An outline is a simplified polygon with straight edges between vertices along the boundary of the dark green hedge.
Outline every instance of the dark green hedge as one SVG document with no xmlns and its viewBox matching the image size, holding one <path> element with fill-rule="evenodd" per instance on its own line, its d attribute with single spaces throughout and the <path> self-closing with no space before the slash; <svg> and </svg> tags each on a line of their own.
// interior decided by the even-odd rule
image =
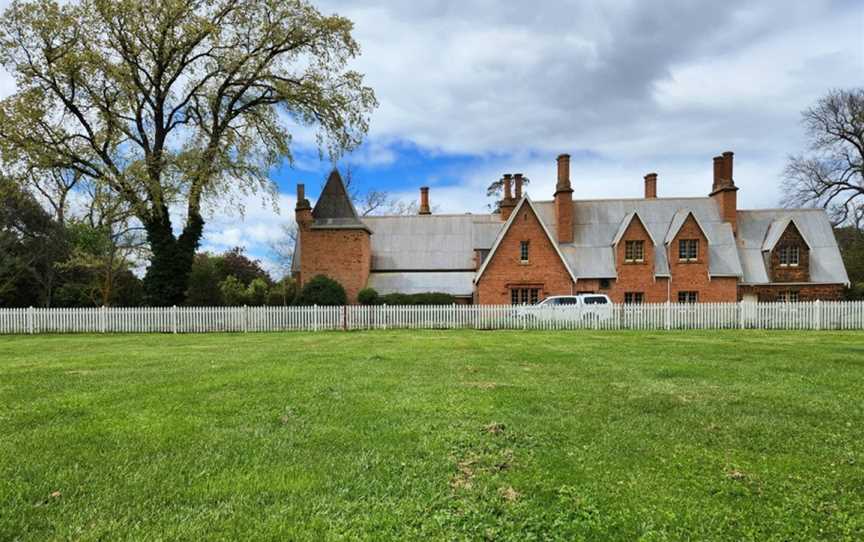
<svg viewBox="0 0 864 542">
<path fill-rule="evenodd" d="M 407 294 L 396 293 L 384 295 L 379 297 L 380 303 L 388 305 L 450 305 L 455 303 L 455 297 L 449 294 L 436 292 L 429 293 Z"/>
</svg>

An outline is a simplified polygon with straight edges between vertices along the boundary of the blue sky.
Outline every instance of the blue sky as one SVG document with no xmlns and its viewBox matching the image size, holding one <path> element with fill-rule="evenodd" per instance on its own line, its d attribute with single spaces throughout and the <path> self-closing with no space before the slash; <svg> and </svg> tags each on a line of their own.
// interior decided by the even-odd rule
<svg viewBox="0 0 864 542">
<path fill-rule="evenodd" d="M 779 185 L 787 155 L 805 150 L 799 113 L 831 88 L 864 86 L 864 3 L 857 1 L 806 0 L 723 1 L 551 0 L 516 2 L 493 0 L 323 0 L 313 2 L 324 13 L 336 12 L 351 19 L 363 53 L 351 66 L 364 74 L 379 100 L 365 145 L 338 162 L 342 169 L 350 166 L 359 190 L 383 190 L 400 199 L 416 199 L 420 185 L 430 185 L 432 202 L 443 212 L 482 212 L 488 204 L 484 188 L 504 173 L 522 172 L 533 181 L 528 191 L 534 199 L 550 199 L 555 180 L 555 157 L 562 152 L 573 154 L 572 177 L 576 198 L 641 197 L 643 174 L 657 171 L 659 196 L 701 196 L 711 189 L 712 156 L 729 149 L 736 153 L 735 174 L 741 208 L 776 207 L 781 199 Z M 271 173 L 278 194 L 273 202 L 251 195 L 218 202 L 209 208 L 203 248 L 217 251 L 240 245 L 275 270 L 270 244 L 280 236 L 280 225 L 292 221 L 296 182 L 304 182 L 313 201 L 333 163 L 319 160 L 312 138 L 302 130 L 294 135 L 295 165 L 285 164 Z M 0 73 L 0 96 L 14 91 L 14 82 Z"/>
</svg>

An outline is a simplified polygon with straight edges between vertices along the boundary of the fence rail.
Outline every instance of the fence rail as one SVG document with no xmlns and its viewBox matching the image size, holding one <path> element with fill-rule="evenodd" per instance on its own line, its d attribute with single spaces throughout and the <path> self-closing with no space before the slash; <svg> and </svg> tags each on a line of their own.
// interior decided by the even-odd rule
<svg viewBox="0 0 864 542">
<path fill-rule="evenodd" d="M 0 309 L 0 334 L 75 333 L 184 333 L 305 331 L 386 329 L 530 329 L 553 330 L 589 329 L 605 330 L 749 329 L 830 330 L 864 330 L 864 302 L 816 302 L 794 303 L 736 303 L 613 305 L 580 307 L 480 306 L 449 305 L 445 306 L 356 306 L 334 307 L 209 307 L 42 309 Z"/>
</svg>

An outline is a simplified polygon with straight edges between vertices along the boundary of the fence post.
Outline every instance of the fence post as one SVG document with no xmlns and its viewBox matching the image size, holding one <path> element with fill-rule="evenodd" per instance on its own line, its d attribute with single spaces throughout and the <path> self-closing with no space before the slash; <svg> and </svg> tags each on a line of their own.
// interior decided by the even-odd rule
<svg viewBox="0 0 864 542">
<path fill-rule="evenodd" d="M 821 317 L 821 301 L 817 299 L 814 303 L 816 315 L 815 316 L 815 320 L 816 330 L 822 330 Z"/>
<path fill-rule="evenodd" d="M 107 323 L 106 318 L 107 314 L 106 311 L 106 307 L 103 305 L 100 309 L 100 325 L 101 331 L 102 333 L 106 333 L 107 329 Z"/>
<path fill-rule="evenodd" d="M 665 305 L 665 321 L 664 326 L 666 330 L 671 330 L 671 303 L 668 299 Z"/>
<path fill-rule="evenodd" d="M 248 306 L 244 305 L 243 308 L 243 332 L 246 333 L 248 332 Z"/>
<path fill-rule="evenodd" d="M 347 312 L 347 306 L 343 305 L 342 308 L 342 325 L 343 331 L 348 331 Z"/>
<path fill-rule="evenodd" d="M 179 333 L 178 332 L 178 309 L 176 305 L 175 304 L 172 308 L 172 332 L 175 334 Z"/>
<path fill-rule="evenodd" d="M 745 329 L 745 310 L 744 301 L 743 299 L 738 303 L 739 319 L 739 329 Z"/>
<path fill-rule="evenodd" d="M 34 323 L 35 318 L 34 307 L 30 306 L 27 311 L 27 326 L 30 334 L 35 334 L 35 321 Z"/>
</svg>

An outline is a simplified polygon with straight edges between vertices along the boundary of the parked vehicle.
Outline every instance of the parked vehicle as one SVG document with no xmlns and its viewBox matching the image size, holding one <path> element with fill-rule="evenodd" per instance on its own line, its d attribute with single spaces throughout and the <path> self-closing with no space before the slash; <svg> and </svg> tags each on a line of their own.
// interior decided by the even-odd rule
<svg viewBox="0 0 864 542">
<path fill-rule="evenodd" d="M 548 297 L 536 305 L 521 307 L 517 313 L 521 317 L 527 317 L 544 320 L 568 320 L 572 319 L 606 321 L 613 317 L 612 303 L 609 297 L 603 294 L 580 294 L 576 295 L 565 295 Z"/>
</svg>

